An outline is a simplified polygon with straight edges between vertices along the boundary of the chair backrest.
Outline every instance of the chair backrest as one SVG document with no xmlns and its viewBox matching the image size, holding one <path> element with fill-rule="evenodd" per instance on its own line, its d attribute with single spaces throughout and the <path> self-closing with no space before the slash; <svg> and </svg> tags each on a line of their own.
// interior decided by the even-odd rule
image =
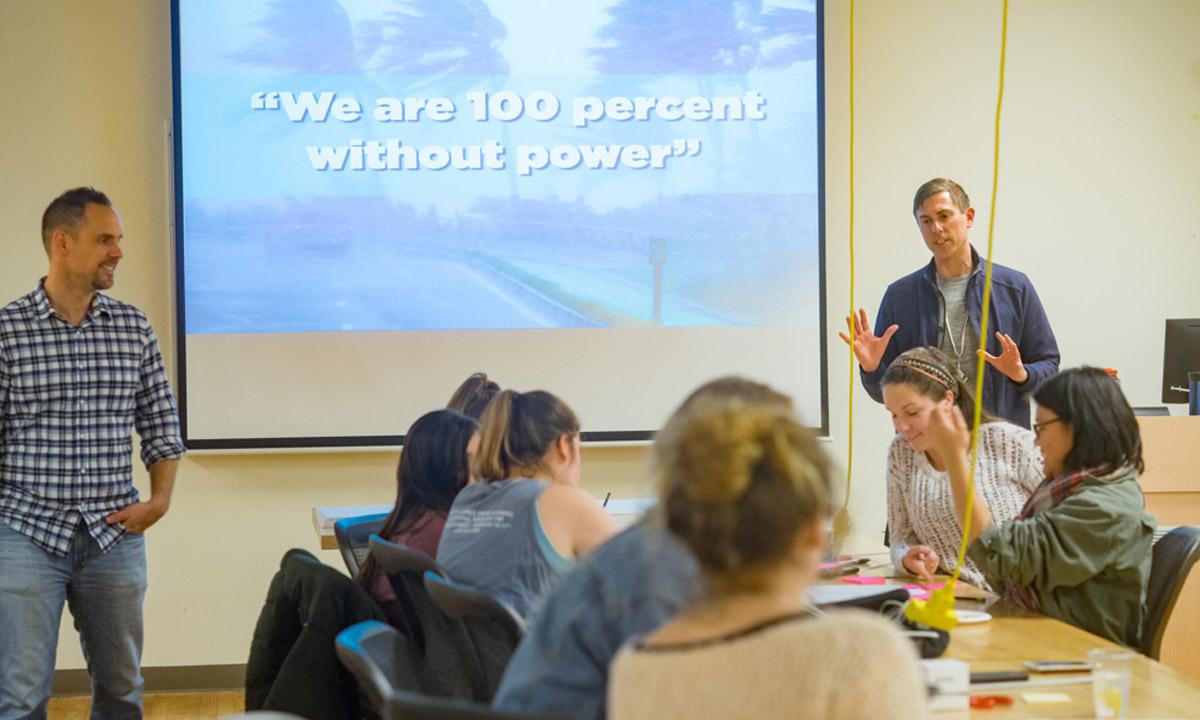
<svg viewBox="0 0 1200 720">
<path fill-rule="evenodd" d="M 1154 543 L 1152 554 L 1152 565 L 1147 588 L 1147 610 L 1142 629 L 1142 653 L 1154 659 L 1159 659 L 1163 637 L 1174 606 L 1192 568 L 1200 558 L 1200 528 L 1192 526 L 1178 526 Z"/>
<path fill-rule="evenodd" d="M 341 663 L 353 676 L 373 709 L 386 719 L 387 715 L 383 711 L 389 699 L 395 695 L 403 672 L 401 665 L 408 649 L 408 641 L 399 631 L 387 624 L 377 621 L 365 621 L 352 626 L 340 632 L 335 639 L 335 650 Z"/>
<path fill-rule="evenodd" d="M 498 642 L 478 627 L 479 622 L 449 615 L 433 600 L 424 583 L 425 573 L 444 576 L 444 572 L 431 557 L 416 549 L 372 536 L 369 541 L 370 553 L 384 573 L 394 592 L 395 601 L 383 605 L 391 623 L 405 635 L 414 653 L 411 658 L 413 670 L 409 680 L 416 684 L 405 684 L 397 689 L 437 697 L 469 699 L 484 702 L 491 698 L 511 651 L 507 637 Z"/>
<path fill-rule="evenodd" d="M 423 552 L 405 545 L 391 542 L 373 534 L 369 539 L 369 553 L 391 586 L 395 597 L 393 603 L 382 603 L 390 622 L 404 633 L 419 652 L 434 655 L 434 665 L 439 661 L 454 662 L 453 658 L 444 657 L 446 649 L 439 640 L 455 636 L 456 631 L 450 627 L 439 609 L 433 603 L 423 585 L 423 576 L 428 570 L 444 576 L 443 571 L 431 557 Z M 428 647 L 427 635 L 434 636 L 433 648 Z"/>
<path fill-rule="evenodd" d="M 334 525 L 334 532 L 340 553 L 352 578 L 357 576 L 369 553 L 368 540 L 371 534 L 377 533 L 381 530 L 388 515 L 387 513 L 374 514 L 343 518 L 336 521 Z"/>
<path fill-rule="evenodd" d="M 476 620 L 493 623 L 511 639 L 514 648 L 524 634 L 524 622 L 518 613 L 509 605 L 481 591 L 432 572 L 426 572 L 424 577 L 426 589 L 437 606 L 449 617 L 466 621 Z"/>
<path fill-rule="evenodd" d="M 482 592 L 431 572 L 425 572 L 424 585 L 432 601 L 449 619 L 459 622 L 465 628 L 470 645 L 466 658 L 470 666 L 469 672 L 477 689 L 474 700 L 489 701 L 498 687 L 501 676 L 524 632 L 524 623 L 518 614 L 508 605 Z"/>
<path fill-rule="evenodd" d="M 368 621 L 349 627 L 337 636 L 335 646 L 339 659 L 355 678 L 373 708 L 383 720 L 560 720 L 549 716 L 516 715 L 493 710 L 486 705 L 458 699 L 429 696 L 405 690 L 406 655 L 410 650 L 405 639 L 394 627 L 375 621 Z"/>
<path fill-rule="evenodd" d="M 382 538 L 376 534 L 370 534 L 368 541 L 369 555 L 375 559 L 383 573 L 414 572 L 422 574 L 429 570 L 443 576 L 444 572 L 432 557 L 421 551 L 406 545 L 391 542 Z"/>
</svg>

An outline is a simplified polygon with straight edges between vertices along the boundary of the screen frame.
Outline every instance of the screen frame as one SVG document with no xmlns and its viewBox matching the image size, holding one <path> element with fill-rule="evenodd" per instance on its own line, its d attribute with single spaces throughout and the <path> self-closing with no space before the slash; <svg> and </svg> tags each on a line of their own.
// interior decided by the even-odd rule
<svg viewBox="0 0 1200 720">
<path fill-rule="evenodd" d="M 172 112 L 172 161 L 174 257 L 174 295 L 176 395 L 178 405 L 180 430 L 186 448 L 190 450 L 276 450 L 283 449 L 392 448 L 404 446 L 404 434 L 201 439 L 189 437 L 187 417 L 188 397 L 184 246 L 185 233 L 182 161 L 183 146 L 182 125 L 180 3 L 184 0 L 171 0 Z M 822 437 L 829 437 L 828 345 L 826 257 L 825 86 L 824 0 L 815 0 L 817 155 L 818 258 L 820 391 L 820 426 L 811 428 Z M 656 431 L 585 431 L 580 434 L 582 442 L 592 444 L 636 445 L 652 441 Z"/>
</svg>

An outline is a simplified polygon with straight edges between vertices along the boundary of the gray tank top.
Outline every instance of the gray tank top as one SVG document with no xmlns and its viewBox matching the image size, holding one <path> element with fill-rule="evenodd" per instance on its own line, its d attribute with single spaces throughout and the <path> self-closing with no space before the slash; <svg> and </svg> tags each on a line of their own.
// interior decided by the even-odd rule
<svg viewBox="0 0 1200 720">
<path fill-rule="evenodd" d="M 556 551 L 545 535 L 537 512 L 537 500 L 550 483 L 527 478 L 492 482 L 479 482 L 469 485 L 458 494 L 448 515 L 438 548 L 437 559 L 451 579 L 470 585 L 508 604 L 522 616 L 526 616 L 538 603 L 558 576 L 570 568 L 571 562 Z"/>
</svg>

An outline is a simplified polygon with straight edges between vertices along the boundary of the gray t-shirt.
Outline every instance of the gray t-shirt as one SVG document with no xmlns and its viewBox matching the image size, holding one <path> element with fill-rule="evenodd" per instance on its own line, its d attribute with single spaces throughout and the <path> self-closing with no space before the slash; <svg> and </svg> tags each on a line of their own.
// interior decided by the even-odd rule
<svg viewBox="0 0 1200 720">
<path fill-rule="evenodd" d="M 939 332 L 939 348 L 953 358 L 971 386 L 975 382 L 977 363 L 976 351 L 979 345 L 978 329 L 970 321 L 966 306 L 966 293 L 970 275 L 947 279 L 939 274 L 936 279 L 942 302 L 942 314 Z"/>
<path fill-rule="evenodd" d="M 521 478 L 494 482 L 477 482 L 467 486 L 456 497 L 446 521 L 437 552 L 437 560 L 451 579 L 474 587 L 509 605 L 521 616 L 525 616 L 537 605 L 553 583 L 572 564 L 554 549 L 543 531 L 537 509 L 538 498 L 549 484 L 540 480 Z"/>
</svg>

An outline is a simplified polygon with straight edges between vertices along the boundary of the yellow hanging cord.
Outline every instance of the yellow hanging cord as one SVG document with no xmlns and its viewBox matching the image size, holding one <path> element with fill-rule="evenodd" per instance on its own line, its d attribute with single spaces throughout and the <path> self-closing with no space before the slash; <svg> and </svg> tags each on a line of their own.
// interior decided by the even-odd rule
<svg viewBox="0 0 1200 720">
<path fill-rule="evenodd" d="M 971 448 L 970 479 L 962 542 L 952 580 L 957 579 L 965 558 L 971 521 L 975 488 L 975 475 L 978 447 L 978 440 L 982 409 L 982 396 L 985 366 L 984 352 L 986 348 L 993 266 L 992 262 L 996 200 L 998 192 L 998 172 L 1000 148 L 1000 124 L 1004 87 L 1008 0 L 1003 0 L 1002 26 L 999 72 L 999 86 L 995 119 L 992 190 L 989 217 L 985 283 L 983 298 L 979 349 L 975 390 L 975 397 L 979 399 L 975 404 Z"/>
<path fill-rule="evenodd" d="M 1004 89 L 1008 4 L 1008 0 L 1003 0 L 999 71 L 999 86 L 995 118 L 992 189 L 989 216 L 985 282 L 983 296 L 979 351 L 975 387 L 975 401 L 970 452 L 970 470 L 966 511 L 963 524 L 963 536 L 954 571 L 945 587 L 934 592 L 928 602 L 911 601 L 906 609 L 906 614 L 910 619 L 948 631 L 958 622 L 953 613 L 954 591 L 965 559 L 972 520 L 979 432 L 982 409 L 982 394 L 985 365 L 983 353 L 986 348 L 992 277 L 992 261 L 1000 147 L 1000 122 Z"/>
<path fill-rule="evenodd" d="M 854 170 L 855 166 L 854 117 L 854 0 L 850 0 L 849 9 L 849 208 L 849 316 L 852 320 L 856 317 L 855 302 L 855 248 L 854 239 L 855 217 L 855 185 Z M 853 445 L 854 431 L 853 414 L 856 358 L 852 341 L 849 348 L 847 456 L 845 494 L 842 506 L 834 517 L 833 530 L 835 548 L 839 549 L 850 531 L 849 507 L 853 466 Z"/>
</svg>

